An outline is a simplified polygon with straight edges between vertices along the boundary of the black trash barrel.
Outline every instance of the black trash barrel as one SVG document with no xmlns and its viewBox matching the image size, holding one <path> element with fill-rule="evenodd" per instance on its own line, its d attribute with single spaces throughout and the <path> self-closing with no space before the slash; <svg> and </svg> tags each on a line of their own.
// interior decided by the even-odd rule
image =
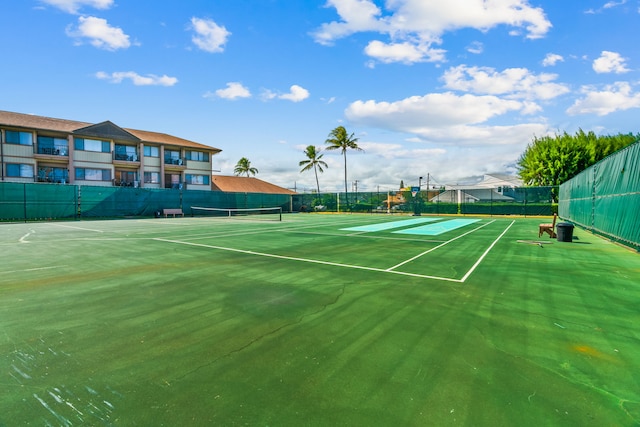
<svg viewBox="0 0 640 427">
<path fill-rule="evenodd" d="M 557 240 L 560 242 L 572 242 L 574 225 L 570 223 L 563 222 L 556 225 L 557 235 Z"/>
</svg>

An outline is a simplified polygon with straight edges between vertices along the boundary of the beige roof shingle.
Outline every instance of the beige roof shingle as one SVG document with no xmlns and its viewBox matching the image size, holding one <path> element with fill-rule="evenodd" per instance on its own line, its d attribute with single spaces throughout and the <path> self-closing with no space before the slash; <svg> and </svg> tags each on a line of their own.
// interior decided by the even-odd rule
<svg viewBox="0 0 640 427">
<path fill-rule="evenodd" d="M 0 110 L 0 125 L 10 126 L 20 128 L 55 131 L 71 133 L 76 130 L 89 127 L 93 125 L 92 123 L 45 117 L 41 116 L 4 111 Z M 203 149 L 216 152 L 223 151 L 220 149 L 163 133 L 123 128 L 121 128 L 145 142 L 155 143 L 183 147 Z"/>
<path fill-rule="evenodd" d="M 212 178 L 212 189 L 227 192 L 256 193 L 279 194 L 298 194 L 291 190 L 284 188 L 275 185 L 253 177 L 227 176 L 221 175 L 214 175 Z"/>
</svg>

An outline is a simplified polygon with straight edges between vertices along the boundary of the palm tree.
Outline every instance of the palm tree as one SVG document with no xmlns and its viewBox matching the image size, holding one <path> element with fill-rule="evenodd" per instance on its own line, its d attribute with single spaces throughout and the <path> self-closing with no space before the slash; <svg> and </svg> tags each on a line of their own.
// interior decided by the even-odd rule
<svg viewBox="0 0 640 427">
<path fill-rule="evenodd" d="M 310 145 L 306 147 L 304 152 L 308 159 L 299 162 L 299 166 L 304 166 L 300 172 L 304 172 L 313 168 L 315 175 L 317 187 L 317 193 L 320 194 L 320 190 L 317 171 L 324 172 L 323 167 L 327 168 L 328 166 L 322 159 L 323 155 L 314 145 Z"/>
<path fill-rule="evenodd" d="M 327 150 L 340 150 L 344 157 L 344 175 L 345 195 L 348 205 L 349 203 L 347 193 L 347 168 L 346 153 L 349 148 L 358 151 L 365 151 L 357 145 L 358 138 L 355 138 L 353 132 L 350 136 L 343 126 L 339 126 L 331 131 L 328 139 L 324 142 L 328 145 Z"/>
<path fill-rule="evenodd" d="M 234 169 L 234 173 L 238 176 L 244 174 L 248 177 L 251 175 L 255 175 L 258 171 L 256 167 L 251 167 L 251 163 L 245 156 L 239 160 Z"/>
</svg>

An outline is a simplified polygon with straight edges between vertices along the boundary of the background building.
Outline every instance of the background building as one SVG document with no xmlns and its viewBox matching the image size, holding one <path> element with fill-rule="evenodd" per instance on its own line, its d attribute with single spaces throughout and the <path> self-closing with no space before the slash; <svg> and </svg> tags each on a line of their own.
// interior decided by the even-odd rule
<svg viewBox="0 0 640 427">
<path fill-rule="evenodd" d="M 158 188 L 180 188 L 184 186 L 192 190 L 211 190 L 212 157 L 221 151 L 220 149 L 162 133 L 122 128 L 109 121 L 95 124 L 4 111 L 0 111 L 0 180 L 10 182 L 32 182 L 105 186 L 120 186 Z"/>
</svg>

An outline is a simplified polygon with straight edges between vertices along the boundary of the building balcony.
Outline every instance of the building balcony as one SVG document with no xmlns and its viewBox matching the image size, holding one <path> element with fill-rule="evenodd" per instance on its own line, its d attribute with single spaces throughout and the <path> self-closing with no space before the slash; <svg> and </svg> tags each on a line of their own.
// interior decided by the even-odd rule
<svg viewBox="0 0 640 427">
<path fill-rule="evenodd" d="M 138 168 L 140 165 L 140 159 L 138 155 L 134 153 L 117 153 L 113 152 L 113 164 L 120 166 Z"/>
<path fill-rule="evenodd" d="M 35 146 L 34 149 L 34 158 L 41 160 L 45 160 L 50 161 L 61 163 L 68 163 L 68 147 L 64 146 Z"/>
<path fill-rule="evenodd" d="M 165 169 L 176 170 L 185 170 L 186 168 L 186 160 L 183 158 L 165 158 L 164 161 Z"/>
</svg>

